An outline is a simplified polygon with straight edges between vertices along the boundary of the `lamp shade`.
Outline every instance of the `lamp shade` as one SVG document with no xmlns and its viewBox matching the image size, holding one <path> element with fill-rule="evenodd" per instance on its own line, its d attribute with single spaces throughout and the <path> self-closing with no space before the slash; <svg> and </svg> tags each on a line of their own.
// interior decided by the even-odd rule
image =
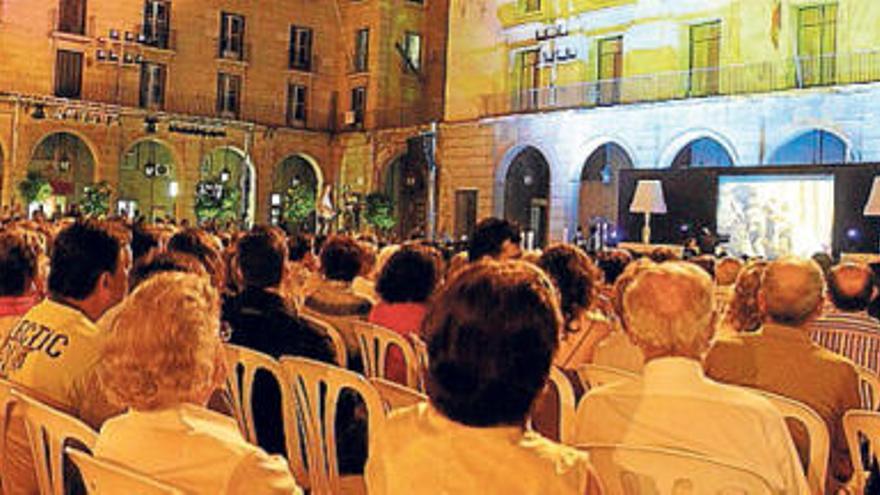
<svg viewBox="0 0 880 495">
<path fill-rule="evenodd" d="M 868 201 L 867 202 L 864 208 L 863 214 L 866 216 L 880 216 L 880 176 L 874 178 Z"/>
<path fill-rule="evenodd" d="M 661 181 L 657 180 L 638 180 L 635 194 L 629 209 L 630 213 L 649 213 L 664 214 L 668 211 L 665 200 Z"/>
</svg>

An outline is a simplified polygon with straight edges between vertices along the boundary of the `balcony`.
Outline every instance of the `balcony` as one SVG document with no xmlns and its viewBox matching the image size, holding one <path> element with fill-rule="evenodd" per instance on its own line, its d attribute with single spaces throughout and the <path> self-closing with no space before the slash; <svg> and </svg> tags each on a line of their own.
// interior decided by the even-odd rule
<svg viewBox="0 0 880 495">
<path fill-rule="evenodd" d="M 141 33 L 136 40 L 144 47 L 159 50 L 175 51 L 177 34 L 176 30 L 166 29 L 148 29 L 148 26 L 144 26 Z"/>
<path fill-rule="evenodd" d="M 833 54 L 816 57 L 798 57 L 784 61 L 733 65 L 705 69 L 647 74 L 606 80 L 592 81 L 563 86 L 535 88 L 508 93 L 483 95 L 481 99 L 481 116 L 487 117 L 530 112 L 645 103 L 717 96 L 767 93 L 814 87 L 870 83 L 880 81 L 880 49 L 846 54 Z"/>
</svg>

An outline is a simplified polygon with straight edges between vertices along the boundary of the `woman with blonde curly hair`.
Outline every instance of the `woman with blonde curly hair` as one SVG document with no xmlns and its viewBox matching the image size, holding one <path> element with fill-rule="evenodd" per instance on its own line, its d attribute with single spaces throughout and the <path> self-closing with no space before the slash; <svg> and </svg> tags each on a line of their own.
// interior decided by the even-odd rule
<svg viewBox="0 0 880 495">
<path fill-rule="evenodd" d="M 194 494 L 300 494 L 283 458 L 270 456 L 245 441 L 233 419 L 208 410 L 205 406 L 214 389 L 224 382 L 223 349 L 219 336 L 219 295 L 206 277 L 180 273 L 162 273 L 151 278 L 138 287 L 124 303 L 110 328 L 102 349 L 102 359 L 98 375 L 111 400 L 129 411 L 104 423 L 94 450 L 95 455 L 127 466 Z"/>
<path fill-rule="evenodd" d="M 754 261 L 741 270 L 736 280 L 732 298 L 728 306 L 719 330 L 721 334 L 749 333 L 757 331 L 762 325 L 763 317 L 758 305 L 757 296 L 761 286 L 761 280 L 767 264 L 763 261 Z"/>
</svg>

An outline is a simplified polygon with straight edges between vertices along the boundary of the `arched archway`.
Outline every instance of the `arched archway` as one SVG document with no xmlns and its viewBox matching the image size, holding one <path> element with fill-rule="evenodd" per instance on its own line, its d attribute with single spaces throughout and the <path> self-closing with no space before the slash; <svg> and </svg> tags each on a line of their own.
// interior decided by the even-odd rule
<svg viewBox="0 0 880 495">
<path fill-rule="evenodd" d="M 518 153 L 509 166 L 505 180 L 504 191 L 504 214 L 506 219 L 516 222 L 523 230 L 533 232 L 535 248 L 546 245 L 549 223 L 550 175 L 550 168 L 547 161 L 540 151 L 532 147 L 527 147 Z"/>
<path fill-rule="evenodd" d="M 254 220 L 256 200 L 255 171 L 249 157 L 239 149 L 229 146 L 223 146 L 212 150 L 203 158 L 200 168 L 200 181 L 197 188 L 196 215 L 200 221 L 209 220 L 212 216 L 211 209 L 203 209 L 200 205 L 199 197 L 213 196 L 222 198 L 221 204 L 224 212 L 220 216 L 219 220 L 226 221 L 232 220 L 246 227 L 252 225 Z"/>
<path fill-rule="evenodd" d="M 673 160 L 671 165 L 671 169 L 715 167 L 732 167 L 734 162 L 730 154 L 724 146 L 716 140 L 709 137 L 703 137 L 692 141 L 679 151 Z"/>
<path fill-rule="evenodd" d="M 396 231 L 399 239 L 407 239 L 414 236 L 424 236 L 427 231 L 427 209 L 429 180 L 427 163 L 411 159 L 405 154 L 392 161 L 385 169 L 383 184 L 385 193 L 393 200 L 395 217 L 397 220 Z"/>
<path fill-rule="evenodd" d="M 51 197 L 39 205 L 28 205 L 28 209 L 41 208 L 48 215 L 58 212 L 66 212 L 80 201 L 86 187 L 93 183 L 96 166 L 96 160 L 90 148 L 83 139 L 73 133 L 61 131 L 52 133 L 42 138 L 34 150 L 27 168 L 28 172 L 36 174 L 49 181 L 52 191 Z"/>
<path fill-rule="evenodd" d="M 301 187 L 312 193 L 315 203 L 320 200 L 321 188 L 321 182 L 320 171 L 312 161 L 300 154 L 289 156 L 279 163 L 273 171 L 272 188 L 270 195 L 270 222 L 274 224 L 284 223 L 283 213 L 286 196 L 289 190 Z M 299 227 L 309 231 L 314 231 L 316 226 L 315 212 L 313 210 L 308 219 L 302 223 Z"/>
<path fill-rule="evenodd" d="M 579 225 L 584 226 L 589 225 L 594 219 L 599 218 L 615 223 L 618 215 L 619 170 L 633 168 L 633 162 L 628 153 L 618 143 L 610 142 L 598 147 L 587 159 L 582 168 L 580 179 L 579 204 Z"/>
<path fill-rule="evenodd" d="M 125 154 L 121 162 L 119 178 L 119 201 L 117 205 L 117 212 L 132 215 L 140 215 L 154 222 L 157 218 L 175 217 L 176 196 L 178 192 L 177 167 L 171 149 L 166 145 L 156 140 L 148 139 L 134 143 Z"/>
<path fill-rule="evenodd" d="M 791 139 L 779 147 L 771 156 L 768 165 L 818 165 L 843 164 L 847 162 L 848 152 L 848 147 L 846 142 L 838 136 L 831 132 L 823 130 L 811 130 L 802 133 Z"/>
</svg>

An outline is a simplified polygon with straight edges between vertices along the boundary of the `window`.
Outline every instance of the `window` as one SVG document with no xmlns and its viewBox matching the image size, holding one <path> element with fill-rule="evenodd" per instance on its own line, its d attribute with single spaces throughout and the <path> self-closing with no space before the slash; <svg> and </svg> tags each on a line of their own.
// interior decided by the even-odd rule
<svg viewBox="0 0 880 495">
<path fill-rule="evenodd" d="M 239 60 L 244 60 L 244 50 L 245 20 L 243 16 L 237 14 L 221 13 L 221 19 L 219 53 L 220 58 Z"/>
<path fill-rule="evenodd" d="M 305 125 L 307 114 L 307 96 L 308 94 L 306 86 L 295 84 L 288 84 L 287 107 L 287 122 L 289 126 L 301 126 Z"/>
<path fill-rule="evenodd" d="M 310 28 L 291 26 L 290 31 L 289 60 L 289 68 L 298 70 L 307 71 L 311 70 L 312 32 Z"/>
<path fill-rule="evenodd" d="M 523 0 L 523 5 L 525 12 L 529 13 L 533 12 L 537 12 L 541 10 L 542 5 L 541 4 L 541 0 Z"/>
<path fill-rule="evenodd" d="M 719 94 L 719 73 L 721 30 L 721 21 L 716 21 L 690 27 L 689 92 L 690 96 L 703 96 Z"/>
<path fill-rule="evenodd" d="M 467 235 L 468 239 L 472 234 L 476 223 L 478 190 L 457 190 L 455 193 L 455 219 L 454 232 L 456 240 L 460 240 Z"/>
<path fill-rule="evenodd" d="M 353 118 L 350 122 L 350 125 L 355 126 L 363 125 L 366 107 L 366 97 L 367 95 L 365 87 L 357 87 L 352 89 L 351 94 L 351 108 L 350 108 Z"/>
<path fill-rule="evenodd" d="M 600 105 L 609 105 L 618 103 L 620 99 L 620 80 L 622 76 L 623 64 L 623 36 L 616 36 L 608 38 L 599 41 L 598 48 L 598 65 L 597 70 L 599 90 L 598 94 Z"/>
<path fill-rule="evenodd" d="M 235 118 L 239 116 L 241 92 L 241 77 L 236 75 L 221 73 L 218 76 L 217 107 L 218 114 L 222 117 Z"/>
<path fill-rule="evenodd" d="M 837 4 L 828 4 L 801 8 L 798 12 L 798 54 L 797 75 L 799 86 L 804 87 L 833 83 L 836 75 L 836 62 Z"/>
<path fill-rule="evenodd" d="M 170 6 L 168 0 L 148 0 L 145 2 L 144 21 L 142 31 L 142 35 L 144 39 L 144 44 L 158 48 L 167 49 L 170 44 Z"/>
<path fill-rule="evenodd" d="M 162 109 L 164 104 L 165 85 L 166 77 L 166 65 L 150 62 L 146 62 L 141 65 L 140 88 L 140 106 L 143 108 L 158 109 Z"/>
<path fill-rule="evenodd" d="M 357 31 L 355 37 L 355 46 L 354 69 L 355 72 L 365 72 L 368 70 L 369 56 L 369 28 L 365 28 Z"/>
<path fill-rule="evenodd" d="M 66 98 L 72 98 L 76 99 L 81 97 L 82 79 L 83 53 L 75 52 L 64 50 L 58 50 L 56 59 L 55 74 L 55 96 Z"/>
<path fill-rule="evenodd" d="M 414 32 L 407 32 L 405 35 L 403 47 L 404 65 L 404 70 L 408 72 L 418 73 L 421 69 L 421 35 Z"/>
<path fill-rule="evenodd" d="M 539 91 L 541 70 L 539 65 L 540 53 L 540 49 L 529 49 L 518 53 L 517 59 L 518 73 L 518 80 L 517 82 L 519 90 L 518 97 L 518 105 L 521 110 L 538 108 L 539 99 Z"/>
<path fill-rule="evenodd" d="M 85 34 L 86 8 L 86 0 L 60 0 L 59 6 L 58 25 L 57 29 L 61 32 L 83 35 Z"/>
</svg>

